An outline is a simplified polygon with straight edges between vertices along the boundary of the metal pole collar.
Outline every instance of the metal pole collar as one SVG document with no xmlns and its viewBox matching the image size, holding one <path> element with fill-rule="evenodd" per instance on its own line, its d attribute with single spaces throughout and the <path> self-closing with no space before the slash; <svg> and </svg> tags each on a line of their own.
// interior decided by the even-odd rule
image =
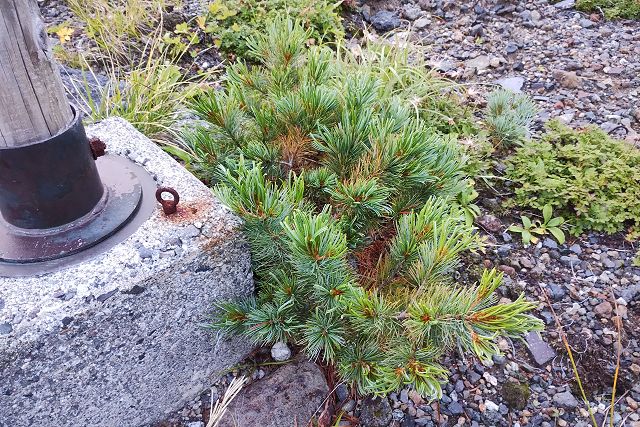
<svg viewBox="0 0 640 427">
<path fill-rule="evenodd" d="M 65 259 L 55 265 L 76 263 L 73 256 L 108 239 L 130 222 L 139 212 L 144 200 L 147 205 L 144 215 L 148 218 L 152 210 L 155 187 L 152 178 L 141 168 L 125 158 L 109 155 L 97 158 L 94 140 L 92 145 L 87 139 L 80 115 L 74 107 L 74 119 L 67 129 L 48 139 L 20 147 L 0 147 L 0 275 L 16 275 L 16 266 L 30 264 L 44 263 L 54 260 Z M 145 191 L 152 193 L 143 198 Z"/>
</svg>

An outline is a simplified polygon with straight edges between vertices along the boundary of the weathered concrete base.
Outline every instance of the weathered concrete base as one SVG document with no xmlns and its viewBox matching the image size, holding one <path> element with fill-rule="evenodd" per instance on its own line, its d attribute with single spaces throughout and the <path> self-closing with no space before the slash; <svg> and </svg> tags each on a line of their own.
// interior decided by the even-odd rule
<svg viewBox="0 0 640 427">
<path fill-rule="evenodd" d="M 107 143 L 109 152 L 126 155 L 146 168 L 160 184 L 174 187 L 181 195 L 180 210 L 174 217 L 165 217 L 159 205 L 150 219 L 127 240 L 93 259 L 65 270 L 39 277 L 21 278 L 0 278 L 0 427 L 137 426 L 160 420 L 164 415 L 180 408 L 214 380 L 220 372 L 241 360 L 249 349 L 246 340 L 231 340 L 214 335 L 201 327 L 215 302 L 249 295 L 253 290 L 249 253 L 238 229 L 239 221 L 212 196 L 209 190 L 155 145 L 121 119 L 110 119 L 87 129 L 88 136 L 97 136 Z"/>
</svg>

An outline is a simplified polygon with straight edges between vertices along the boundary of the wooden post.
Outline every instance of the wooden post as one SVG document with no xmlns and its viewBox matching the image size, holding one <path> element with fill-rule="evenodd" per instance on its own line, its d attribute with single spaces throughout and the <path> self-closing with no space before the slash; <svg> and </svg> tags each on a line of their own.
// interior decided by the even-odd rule
<svg viewBox="0 0 640 427">
<path fill-rule="evenodd" d="M 0 0 L 0 147 L 17 147 L 54 136 L 70 124 L 73 116 L 58 69 L 47 46 L 47 34 L 35 0 Z"/>
</svg>

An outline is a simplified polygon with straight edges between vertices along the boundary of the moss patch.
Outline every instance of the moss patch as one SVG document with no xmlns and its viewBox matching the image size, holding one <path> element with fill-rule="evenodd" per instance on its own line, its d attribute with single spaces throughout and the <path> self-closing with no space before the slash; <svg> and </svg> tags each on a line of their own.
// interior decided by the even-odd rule
<svg viewBox="0 0 640 427">
<path fill-rule="evenodd" d="M 603 12 L 606 18 L 611 19 L 623 18 L 624 19 L 640 19 L 640 0 L 578 0 L 575 7 L 579 10 L 587 12 Z"/>
<path fill-rule="evenodd" d="M 506 404 L 511 408 L 521 410 L 525 408 L 531 393 L 528 384 L 524 384 L 517 382 L 508 381 L 503 385 L 502 390 L 502 397 Z"/>
</svg>

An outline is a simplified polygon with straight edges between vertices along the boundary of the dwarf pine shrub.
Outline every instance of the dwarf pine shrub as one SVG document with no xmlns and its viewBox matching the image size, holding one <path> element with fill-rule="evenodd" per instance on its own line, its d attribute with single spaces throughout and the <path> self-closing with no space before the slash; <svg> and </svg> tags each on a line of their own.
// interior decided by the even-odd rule
<svg viewBox="0 0 640 427">
<path fill-rule="evenodd" d="M 193 109 L 207 124 L 186 137 L 194 157 L 193 164 L 214 184 L 217 196 L 244 220 L 244 232 L 249 243 L 258 293 L 255 298 L 222 305 L 210 327 L 244 335 L 261 345 L 284 341 L 301 346 L 308 356 L 334 365 L 341 379 L 353 385 L 361 393 L 384 394 L 410 384 L 422 395 L 434 397 L 441 395 L 440 384 L 447 379 L 447 370 L 437 362 L 443 353 L 453 349 L 487 359 L 499 352 L 494 340 L 500 335 L 515 336 L 541 328 L 541 322 L 525 313 L 535 306 L 522 297 L 498 305 L 494 293 L 502 278 L 495 270 L 486 271 L 473 287 L 455 283 L 450 273 L 458 266 L 460 253 L 478 248 L 479 242 L 460 209 L 451 207 L 450 199 L 466 188 L 459 148 L 416 114 L 414 106 L 382 83 L 382 67 L 366 66 L 344 58 L 322 46 L 305 47 L 309 34 L 297 23 L 277 21 L 248 44 L 261 65 L 250 67 L 241 62 L 229 67 L 226 88 L 195 99 Z"/>
<path fill-rule="evenodd" d="M 487 108 L 485 114 L 485 121 L 490 137 L 495 145 L 511 146 L 519 143 L 523 141 L 527 138 L 530 127 L 537 112 L 537 108 L 531 99 L 527 96 L 523 94 L 518 94 L 505 89 L 498 89 L 489 94 L 487 101 Z"/>
</svg>

